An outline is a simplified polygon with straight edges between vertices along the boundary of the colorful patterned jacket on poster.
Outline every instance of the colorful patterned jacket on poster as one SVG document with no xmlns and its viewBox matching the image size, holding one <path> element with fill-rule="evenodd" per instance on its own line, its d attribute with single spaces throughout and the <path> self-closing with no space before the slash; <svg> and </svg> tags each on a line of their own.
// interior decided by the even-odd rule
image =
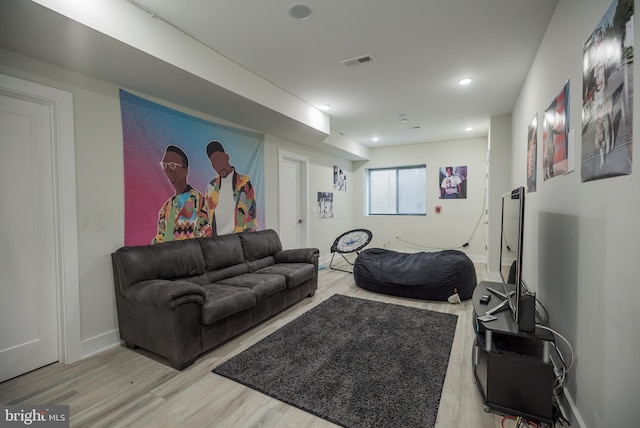
<svg viewBox="0 0 640 428">
<path fill-rule="evenodd" d="M 249 176 L 238 173 L 234 169 L 232 181 L 233 194 L 236 205 L 234 219 L 235 226 L 234 233 L 239 233 L 245 231 L 257 231 L 257 226 L 256 199 L 253 186 L 250 181 Z M 222 178 L 218 174 L 208 185 L 206 191 L 206 209 L 208 212 L 208 222 L 215 231 L 215 210 L 218 203 Z"/>
<path fill-rule="evenodd" d="M 187 187 L 183 193 L 174 196 L 165 202 L 158 215 L 158 226 L 157 233 L 152 242 L 153 244 L 175 240 L 181 240 L 199 237 L 212 236 L 212 231 L 209 225 L 208 217 L 205 205 L 205 199 L 204 195 L 189 185 Z"/>
</svg>

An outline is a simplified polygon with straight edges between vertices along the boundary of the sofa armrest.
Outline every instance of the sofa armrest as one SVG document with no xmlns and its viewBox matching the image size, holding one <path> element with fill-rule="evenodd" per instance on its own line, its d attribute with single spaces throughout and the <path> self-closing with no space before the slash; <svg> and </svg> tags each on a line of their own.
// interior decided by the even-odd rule
<svg viewBox="0 0 640 428">
<path fill-rule="evenodd" d="M 198 285 L 190 282 L 182 281 L 158 280 L 146 280 L 134 284 L 126 288 L 123 292 L 125 298 L 133 302 L 143 305 L 152 305 L 162 309 L 174 309 L 180 305 L 194 302 L 203 305 L 205 298 L 205 291 Z"/>
<path fill-rule="evenodd" d="M 276 263 L 316 263 L 319 256 L 319 249 L 315 248 L 301 248 L 295 249 L 283 250 L 278 252 L 274 255 L 274 259 Z"/>
</svg>

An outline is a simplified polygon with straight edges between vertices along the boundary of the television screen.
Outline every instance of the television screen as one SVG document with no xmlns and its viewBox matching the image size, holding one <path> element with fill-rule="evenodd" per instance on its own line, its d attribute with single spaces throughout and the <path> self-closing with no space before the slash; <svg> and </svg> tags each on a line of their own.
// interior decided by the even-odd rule
<svg viewBox="0 0 640 428">
<path fill-rule="evenodd" d="M 512 192 L 507 193 L 502 196 L 502 214 L 500 258 L 501 262 L 501 267 L 500 271 L 503 282 L 510 284 L 516 284 L 516 271 L 519 267 L 521 261 L 518 257 L 522 234 L 521 231 L 521 220 L 520 207 L 521 199 L 517 188 Z"/>
<path fill-rule="evenodd" d="M 524 224 L 524 200 L 525 190 L 523 186 L 506 193 L 502 197 L 501 252 L 500 250 L 501 272 L 504 292 L 507 296 L 508 304 L 510 308 L 515 322 L 518 323 L 519 319 L 519 310 L 522 293 L 523 228 Z M 510 287 L 506 284 L 514 284 Z"/>
</svg>

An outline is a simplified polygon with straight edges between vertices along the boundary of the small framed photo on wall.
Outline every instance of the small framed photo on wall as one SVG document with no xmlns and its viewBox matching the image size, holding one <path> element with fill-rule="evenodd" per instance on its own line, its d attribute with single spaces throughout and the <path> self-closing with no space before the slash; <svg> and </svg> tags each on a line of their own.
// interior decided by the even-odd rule
<svg viewBox="0 0 640 428">
<path fill-rule="evenodd" d="M 317 200 L 318 214 L 318 218 L 323 219 L 329 218 L 333 218 L 333 192 L 318 192 Z"/>
<path fill-rule="evenodd" d="M 440 181 L 439 179 L 440 187 L 440 199 L 467 199 L 467 166 L 447 166 L 445 167 L 441 167 L 439 171 Z"/>
<path fill-rule="evenodd" d="M 333 186 L 334 190 L 339 191 L 346 191 L 347 189 L 347 179 L 346 174 L 343 170 L 336 166 L 333 167 L 334 171 L 334 184 Z"/>
</svg>

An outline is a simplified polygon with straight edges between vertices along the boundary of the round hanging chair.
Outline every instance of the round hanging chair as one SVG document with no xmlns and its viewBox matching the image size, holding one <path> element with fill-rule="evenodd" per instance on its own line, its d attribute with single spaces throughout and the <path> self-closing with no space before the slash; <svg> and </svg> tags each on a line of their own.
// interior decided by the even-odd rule
<svg viewBox="0 0 640 428">
<path fill-rule="evenodd" d="M 372 236 L 372 232 L 366 229 L 355 229 L 346 232 L 336 238 L 331 247 L 332 257 L 330 263 L 330 269 L 339 270 L 344 272 L 353 273 L 350 271 L 333 267 L 332 264 L 334 257 L 336 253 L 343 257 L 344 260 L 351 265 L 354 264 L 346 258 L 344 254 L 353 253 L 359 254 L 360 250 L 370 243 Z"/>
</svg>

